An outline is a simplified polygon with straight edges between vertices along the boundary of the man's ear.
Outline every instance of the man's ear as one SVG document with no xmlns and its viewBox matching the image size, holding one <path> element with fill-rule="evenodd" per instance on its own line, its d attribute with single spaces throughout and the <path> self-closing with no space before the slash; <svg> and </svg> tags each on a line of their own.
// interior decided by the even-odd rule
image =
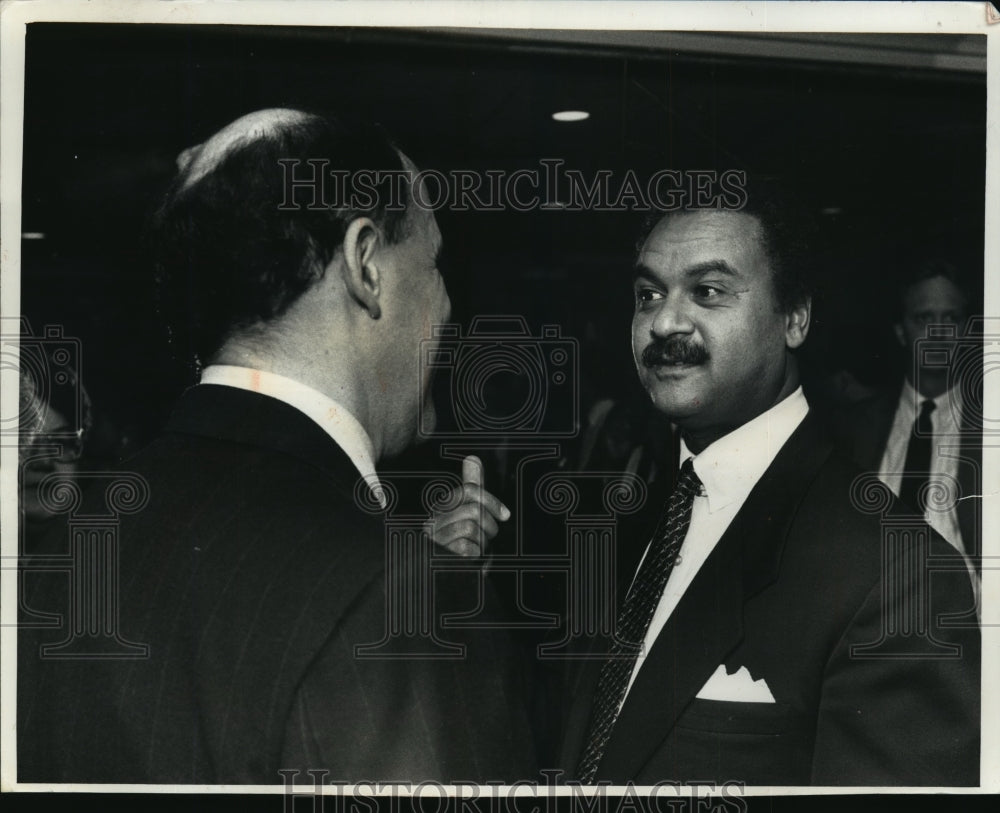
<svg viewBox="0 0 1000 813">
<path fill-rule="evenodd" d="M 906 339 L 904 331 L 902 324 L 897 322 L 893 324 L 894 333 L 900 346 L 906 348 Z"/>
<path fill-rule="evenodd" d="M 790 349 L 796 349 L 804 343 L 809 330 L 811 319 L 811 298 L 806 298 L 803 302 L 793 307 L 786 315 L 786 346 Z"/>
<path fill-rule="evenodd" d="M 379 272 L 375 259 L 380 239 L 379 229 L 370 218 L 360 217 L 348 224 L 343 241 L 344 271 L 345 284 L 349 293 L 356 302 L 369 313 L 372 319 L 378 319 L 381 315 L 380 296 L 381 292 L 381 284 Z"/>
</svg>

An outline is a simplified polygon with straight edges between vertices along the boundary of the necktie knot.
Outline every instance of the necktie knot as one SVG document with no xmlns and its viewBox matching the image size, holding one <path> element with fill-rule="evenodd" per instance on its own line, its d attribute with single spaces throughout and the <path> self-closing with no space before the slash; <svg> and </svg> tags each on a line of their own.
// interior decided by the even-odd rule
<svg viewBox="0 0 1000 813">
<path fill-rule="evenodd" d="M 933 433 L 933 425 L 931 416 L 936 407 L 935 402 L 930 399 L 926 399 L 921 402 L 920 411 L 914 423 L 914 433 L 925 436 Z"/>
<path fill-rule="evenodd" d="M 699 478 L 693 467 L 693 458 L 689 458 L 684 461 L 679 471 L 677 482 L 675 487 L 674 496 L 678 495 L 686 499 L 699 493 L 702 488 L 702 483 Z"/>
</svg>

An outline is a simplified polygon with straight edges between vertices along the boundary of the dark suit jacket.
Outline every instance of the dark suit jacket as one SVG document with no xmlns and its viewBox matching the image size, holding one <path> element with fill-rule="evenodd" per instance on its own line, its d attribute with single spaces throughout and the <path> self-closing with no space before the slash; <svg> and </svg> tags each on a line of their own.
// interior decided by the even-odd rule
<svg viewBox="0 0 1000 813">
<path fill-rule="evenodd" d="M 878 474 L 900 398 L 901 385 L 832 414 L 830 421 L 840 448 L 863 469 Z M 958 477 L 961 498 L 957 504 L 957 514 L 965 551 L 979 569 L 981 560 L 981 522 L 982 500 L 977 495 L 981 495 L 982 427 L 971 410 L 964 410 L 960 420 L 961 436 L 956 441 L 959 458 Z"/>
<path fill-rule="evenodd" d="M 813 416 L 808 416 L 783 447 L 696 576 L 653 645 L 622 708 L 596 779 L 651 784 L 660 781 L 732 781 L 755 785 L 978 785 L 980 641 L 975 621 L 963 627 L 946 627 L 942 614 L 967 612 L 974 605 L 969 577 L 953 549 L 934 534 L 930 551 L 961 569 L 933 573 L 929 630 L 939 642 L 960 647 L 953 656 L 921 637 L 889 636 L 873 658 L 851 648 L 880 641 L 890 590 L 883 589 L 883 569 L 894 574 L 908 597 L 928 582 L 921 566 L 899 569 L 901 551 L 883 545 L 881 515 L 859 511 L 850 495 L 858 469 L 834 454 Z M 580 669 L 571 688 L 560 766 L 572 777 L 584 745 L 600 663 L 597 659 Z M 772 704 L 703 700 L 695 696 L 721 663 L 730 674 L 745 666 L 754 679 L 764 679 L 776 701 Z"/>
<path fill-rule="evenodd" d="M 149 505 L 120 521 L 120 635 L 151 647 L 146 659 L 40 659 L 39 644 L 64 639 L 67 630 L 22 631 L 19 691 L 19 781 L 281 784 L 280 769 L 327 770 L 327 781 L 510 780 L 532 775 L 535 768 L 517 661 L 507 636 L 497 631 L 436 630 L 445 641 L 466 645 L 465 656 L 440 659 L 394 657 L 393 644 L 377 659 L 358 659 L 354 646 L 381 642 L 387 630 L 387 595 L 406 568 L 385 568 L 385 516 L 361 512 L 353 498 L 357 472 L 343 451 L 310 419 L 276 399 L 230 388 L 202 384 L 184 394 L 163 436 L 124 467 L 141 475 L 149 485 Z M 476 572 L 438 574 L 435 614 L 476 608 L 481 598 L 493 601 Z M 68 612 L 65 574 L 27 574 L 26 604 L 34 611 Z M 101 497 L 95 494 L 79 513 L 96 510 Z M 65 530 L 52 544 L 66 548 Z M 416 550 L 404 564 L 418 567 Z"/>
</svg>

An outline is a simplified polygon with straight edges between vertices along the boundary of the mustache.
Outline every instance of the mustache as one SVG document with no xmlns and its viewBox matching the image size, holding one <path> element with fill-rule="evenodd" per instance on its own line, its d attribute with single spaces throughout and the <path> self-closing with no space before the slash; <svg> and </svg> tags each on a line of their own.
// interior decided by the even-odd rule
<svg viewBox="0 0 1000 813">
<path fill-rule="evenodd" d="M 688 364 L 693 365 L 705 363 L 709 359 L 709 355 L 705 347 L 695 341 L 678 336 L 672 336 L 665 339 L 656 339 L 643 349 L 641 356 L 641 360 L 644 365 L 649 367 L 665 364 Z"/>
</svg>

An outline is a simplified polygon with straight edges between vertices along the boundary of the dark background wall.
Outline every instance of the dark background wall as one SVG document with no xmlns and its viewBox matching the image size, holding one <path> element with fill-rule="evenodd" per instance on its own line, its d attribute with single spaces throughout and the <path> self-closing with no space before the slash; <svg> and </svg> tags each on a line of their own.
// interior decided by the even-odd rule
<svg viewBox="0 0 1000 813">
<path fill-rule="evenodd" d="M 178 153 L 245 112 L 274 104 L 344 111 L 381 121 L 420 166 L 444 170 L 538 168 L 541 158 L 556 158 L 588 174 L 600 169 L 646 175 L 658 169 L 733 168 L 794 178 L 821 224 L 830 285 L 809 344 L 808 362 L 815 376 L 846 367 L 864 384 L 885 379 L 894 355 L 887 322 L 894 266 L 906 250 L 926 243 L 955 256 L 981 286 L 985 179 L 985 58 L 983 71 L 889 63 L 885 53 L 946 54 L 967 47 L 975 37 L 900 37 L 854 38 L 855 46 L 877 57 L 841 60 L 816 57 L 819 35 L 800 47 L 762 37 L 748 55 L 738 55 L 726 35 L 700 34 L 700 47 L 679 48 L 622 42 L 600 32 L 568 42 L 536 32 L 530 37 L 435 30 L 36 24 L 29 25 L 26 69 L 22 230 L 45 234 L 23 242 L 22 308 L 36 328 L 57 322 L 83 341 L 83 375 L 94 402 L 133 446 L 153 433 L 183 381 L 172 371 L 155 317 L 141 238 L 144 220 L 168 181 Z M 635 387 L 627 339 L 631 307 L 628 277 L 637 222 L 635 213 L 511 212 L 444 212 L 439 215 L 449 257 L 448 284 L 457 321 L 467 323 L 476 314 L 521 313 L 534 331 L 549 323 L 581 341 L 582 390 L 585 400 Z M 591 118 L 573 125 L 554 122 L 552 111 L 586 109 Z"/>
</svg>

